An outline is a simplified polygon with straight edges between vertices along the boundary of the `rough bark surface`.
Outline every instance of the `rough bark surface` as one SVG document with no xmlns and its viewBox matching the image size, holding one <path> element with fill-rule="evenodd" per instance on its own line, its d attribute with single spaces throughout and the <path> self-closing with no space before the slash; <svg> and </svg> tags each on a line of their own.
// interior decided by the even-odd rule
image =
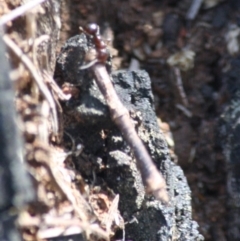
<svg viewBox="0 0 240 241">
<path fill-rule="evenodd" d="M 41 5 L 46 13 L 37 16 L 37 36 L 40 36 L 44 34 L 50 36 L 49 41 L 45 42 L 41 45 L 38 53 L 41 68 L 47 68 L 47 70 L 51 73 L 55 72 L 54 71 L 56 60 L 56 50 L 59 38 L 60 30 L 61 26 L 60 13 L 60 0 L 48 0 Z M 47 62 L 46 64 L 43 60 L 42 63 L 40 58 L 42 53 L 45 53 L 47 58 Z"/>
<path fill-rule="evenodd" d="M 146 195 L 142 181 L 130 148 L 126 143 L 120 132 L 111 121 L 107 105 L 96 84 L 89 69 L 80 71 L 79 67 L 83 62 L 90 45 L 85 35 L 81 34 L 68 40 L 62 49 L 57 61 L 55 76 L 60 84 L 67 81 L 74 85 L 79 91 L 78 95 L 63 104 L 65 115 L 65 131 L 73 137 L 76 145 L 80 143 L 84 143 L 84 151 L 75 161 L 83 176 L 90 182 L 95 175 L 94 180 L 95 184 L 105 183 L 116 192 L 120 194 L 120 209 L 125 221 L 130 221 L 126 226 L 126 238 L 134 240 L 204 240 L 197 230 L 198 224 L 192 220 L 191 199 L 191 193 L 182 169 L 171 161 L 164 137 L 159 128 L 154 109 L 150 78 L 146 71 L 135 71 L 131 72 L 119 71 L 112 74 L 113 83 L 120 99 L 129 111 L 135 124 L 139 135 L 143 141 L 156 165 L 162 172 L 166 180 L 171 201 L 167 206 Z M 138 221 L 134 223 L 130 222 L 134 217 Z"/>
<path fill-rule="evenodd" d="M 50 36 L 48 40 L 40 41 L 37 50 L 37 57 L 38 63 L 41 69 L 45 69 L 52 73 L 53 73 L 55 67 L 56 57 L 56 50 L 58 42 L 60 31 L 61 26 L 60 13 L 60 0 L 49 0 L 44 2 L 32 11 L 28 11 L 22 16 L 13 21 L 11 26 L 6 28 L 6 32 L 9 33 L 17 32 L 22 39 L 31 38 L 35 39 L 44 35 Z M 15 1 L 17 2 L 9 1 L 9 8 L 15 7 L 16 8 L 22 5 L 28 1 Z"/>
<path fill-rule="evenodd" d="M 49 0 L 31 10 L 26 12 L 12 21 L 7 23 L 4 30 L 0 29 L 1 35 L 5 30 L 5 34 L 16 44 L 17 48 L 13 49 L 7 51 L 1 37 L 0 42 L 0 64 L 1 62 L 0 76 L 0 172 L 0 240 L 5 240 L 20 241 L 22 238 L 18 231 L 23 231 L 20 226 L 16 227 L 16 220 L 21 214 L 28 204 L 36 202 L 37 198 L 36 185 L 33 189 L 33 178 L 30 178 L 25 168 L 28 164 L 26 158 L 29 154 L 29 150 L 27 147 L 29 141 L 24 134 L 30 129 L 25 126 L 26 120 L 20 111 L 20 103 L 24 98 L 30 100 L 33 96 L 27 91 L 35 84 L 34 80 L 30 81 L 31 75 L 24 69 L 21 58 L 25 55 L 34 63 L 34 72 L 42 72 L 45 68 L 50 74 L 54 71 L 56 59 L 56 49 L 60 27 L 60 17 L 59 19 L 60 4 L 58 0 Z M 0 1 L 1 15 L 12 13 L 10 11 L 27 3 L 29 1 Z M 25 105 L 25 110 L 32 114 L 32 109 Z M 18 73 L 15 78 L 9 74 L 14 71 Z M 16 57 L 16 52 L 23 51 L 21 56 Z M 31 115 L 28 121 L 33 121 L 35 115 Z M 18 90 L 14 92 L 13 85 Z M 41 99 L 37 104 L 41 105 Z M 21 65 L 22 71 L 18 70 Z M 8 65 L 10 61 L 12 68 Z M 24 93 L 23 88 L 26 87 Z M 38 107 L 38 115 L 40 112 Z M 17 117 L 16 108 L 18 112 Z"/>
<path fill-rule="evenodd" d="M 10 210 L 16 208 L 21 208 L 35 199 L 35 193 L 32 184 L 25 168 L 26 168 L 23 162 L 23 145 L 19 130 L 16 124 L 17 118 L 16 112 L 13 101 L 14 99 L 14 93 L 12 84 L 8 74 L 10 69 L 9 64 L 5 55 L 5 46 L 1 38 L 0 41 L 0 61 L 1 65 L 0 74 L 0 147 L 0 222 L 0 240 L 7 240 L 20 241 L 20 237 L 18 231 L 14 225 L 15 219 L 17 215 L 13 215 Z"/>
</svg>

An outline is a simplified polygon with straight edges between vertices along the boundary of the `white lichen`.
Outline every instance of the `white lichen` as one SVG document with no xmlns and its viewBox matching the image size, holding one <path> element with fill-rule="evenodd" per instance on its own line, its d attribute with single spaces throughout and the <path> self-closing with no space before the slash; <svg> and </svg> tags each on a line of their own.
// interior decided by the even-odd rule
<svg viewBox="0 0 240 241">
<path fill-rule="evenodd" d="M 176 53 L 172 55 L 167 59 L 167 63 L 171 66 L 174 66 L 179 68 L 183 71 L 187 71 L 192 68 L 194 67 L 195 52 L 194 52 L 191 50 L 181 50 L 181 51 Z"/>
<path fill-rule="evenodd" d="M 225 0 L 204 0 L 203 4 L 204 2 L 204 8 L 206 9 L 211 8 L 215 6 L 224 1 Z"/>
<path fill-rule="evenodd" d="M 228 32 L 226 33 L 225 38 L 227 46 L 227 49 L 230 55 L 234 56 L 235 55 L 238 53 L 239 53 L 239 40 L 238 40 L 240 33 L 240 28 L 235 25 L 231 25 L 229 28 Z"/>
</svg>

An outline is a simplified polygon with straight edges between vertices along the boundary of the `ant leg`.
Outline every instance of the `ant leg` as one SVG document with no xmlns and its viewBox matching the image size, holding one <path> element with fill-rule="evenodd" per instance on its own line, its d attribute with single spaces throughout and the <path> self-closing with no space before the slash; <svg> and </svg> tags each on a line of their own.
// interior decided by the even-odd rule
<svg viewBox="0 0 240 241">
<path fill-rule="evenodd" d="M 80 32 L 84 33 L 84 34 L 89 36 L 92 37 L 94 37 L 86 31 L 85 30 L 84 28 L 80 26 L 79 28 Z"/>
<path fill-rule="evenodd" d="M 79 68 L 82 70 L 89 68 L 96 64 L 98 61 L 98 59 L 96 59 L 92 61 L 85 65 L 83 65 Z"/>
</svg>

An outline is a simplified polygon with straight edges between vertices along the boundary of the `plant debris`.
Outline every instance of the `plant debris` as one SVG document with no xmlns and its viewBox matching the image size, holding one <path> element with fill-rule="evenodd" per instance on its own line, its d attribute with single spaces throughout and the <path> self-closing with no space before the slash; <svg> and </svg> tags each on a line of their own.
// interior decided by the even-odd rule
<svg viewBox="0 0 240 241">
<path fill-rule="evenodd" d="M 154 1 L 144 0 L 134 1 L 82 0 L 70 1 L 41 0 L 28 2 L 20 1 L 1 1 L 0 25 L 5 26 L 5 31 L 2 35 L 8 49 L 6 54 L 12 67 L 10 75 L 15 88 L 15 104 L 18 115 L 17 124 L 24 138 L 24 159 L 35 188 L 37 199 L 19 211 L 18 226 L 24 241 L 54 239 L 64 240 L 64 236 L 75 239 L 99 240 L 122 239 L 126 230 L 126 239 L 132 240 L 145 239 L 157 240 L 167 234 L 174 240 L 182 240 L 181 232 L 192 232 L 193 236 L 202 239 L 201 233 L 206 240 L 226 240 L 231 234 L 231 227 L 227 226 L 227 201 L 228 194 L 226 182 L 228 170 L 221 148 L 216 137 L 219 116 L 237 88 L 233 83 L 237 74 L 233 67 L 239 53 L 239 2 L 234 0 L 174 1 Z M 79 61 L 71 62 L 62 73 L 68 73 L 62 77 L 55 68 L 56 58 L 59 55 L 57 64 L 68 62 L 67 56 L 71 51 L 62 56 L 60 49 L 69 38 L 79 34 L 79 27 L 91 22 L 95 22 L 100 25 L 102 39 L 106 44 L 111 56 L 106 61 L 107 72 L 130 68 L 133 74 L 118 72 L 111 76 L 123 103 L 130 103 L 128 109 L 132 121 L 155 163 L 162 172 L 169 188 L 170 200 L 175 200 L 165 209 L 150 196 L 146 195 L 135 161 L 127 144 L 109 119 L 109 113 L 103 97 L 97 91 L 92 76 L 88 69 L 74 71 L 81 62 L 85 64 L 96 57 L 97 53 L 87 56 L 80 56 Z M 144 69 L 150 74 L 154 97 L 144 98 L 141 91 L 150 89 L 146 86 L 137 93 L 133 91 L 142 86 L 142 79 L 150 80 L 140 69 Z M 140 109 L 144 106 L 140 101 L 151 100 L 151 112 L 154 105 L 161 128 L 154 122 L 147 123 L 146 117 L 150 112 Z M 73 59 L 79 59 L 79 52 L 75 51 Z M 120 82 L 125 85 L 128 95 L 123 91 Z M 91 43 L 82 52 L 94 47 Z M 190 221 L 191 225 L 184 225 L 186 220 Z M 172 176 L 164 170 L 172 170 Z M 187 180 L 191 188 L 192 196 L 187 184 Z M 87 103 L 89 96 L 94 97 Z M 136 83 L 133 89 L 130 83 Z M 165 133 L 166 142 L 162 139 Z M 160 128 L 164 134 L 159 134 Z M 186 177 L 179 166 L 183 168 Z M 155 114 L 152 119 L 157 120 Z"/>
</svg>

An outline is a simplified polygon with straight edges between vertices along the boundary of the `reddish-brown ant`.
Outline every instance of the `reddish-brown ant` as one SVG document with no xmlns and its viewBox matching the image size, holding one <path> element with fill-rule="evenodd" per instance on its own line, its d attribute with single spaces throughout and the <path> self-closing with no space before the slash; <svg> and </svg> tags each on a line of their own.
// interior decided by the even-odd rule
<svg viewBox="0 0 240 241">
<path fill-rule="evenodd" d="M 105 63 L 107 60 L 109 56 L 106 46 L 105 42 L 103 41 L 101 36 L 99 32 L 99 27 L 97 24 L 93 23 L 89 24 L 88 24 L 84 27 L 80 27 L 80 30 L 85 33 L 91 36 L 96 48 L 97 54 L 97 58 L 89 63 L 89 64 L 82 66 L 81 69 L 85 69 L 90 67 L 94 65 L 94 64 L 98 62 L 101 63 Z"/>
</svg>

